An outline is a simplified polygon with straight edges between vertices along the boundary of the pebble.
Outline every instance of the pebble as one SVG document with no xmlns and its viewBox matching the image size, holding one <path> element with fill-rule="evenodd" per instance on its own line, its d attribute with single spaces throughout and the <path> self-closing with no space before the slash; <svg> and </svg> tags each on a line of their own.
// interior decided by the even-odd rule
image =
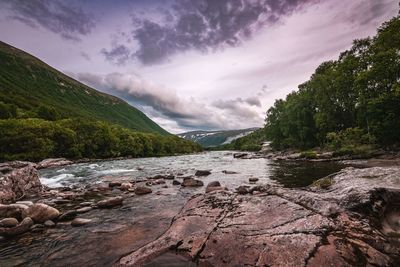
<svg viewBox="0 0 400 267">
<path fill-rule="evenodd" d="M 148 194 L 152 193 L 152 189 L 147 187 L 141 186 L 140 186 L 136 188 L 134 192 L 135 192 L 136 195 L 141 195 Z"/>
<path fill-rule="evenodd" d="M 44 226 L 49 227 L 55 227 L 56 224 L 51 220 L 48 220 L 44 222 Z"/>
<path fill-rule="evenodd" d="M 91 208 L 93 207 L 84 207 L 77 209 L 76 212 L 79 213 L 85 213 L 93 209 Z"/>
<path fill-rule="evenodd" d="M 71 223 L 72 226 L 77 227 L 85 225 L 91 222 L 93 220 L 89 219 L 79 218 L 75 218 Z"/>
</svg>

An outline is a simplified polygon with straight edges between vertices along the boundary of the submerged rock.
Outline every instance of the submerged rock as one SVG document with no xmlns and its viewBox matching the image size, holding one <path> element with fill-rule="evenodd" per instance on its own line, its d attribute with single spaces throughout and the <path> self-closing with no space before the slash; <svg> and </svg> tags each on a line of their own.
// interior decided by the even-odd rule
<svg viewBox="0 0 400 267">
<path fill-rule="evenodd" d="M 204 185 L 205 184 L 201 181 L 193 178 L 185 178 L 182 183 L 181 186 L 186 187 L 199 187 Z"/>
<path fill-rule="evenodd" d="M 195 176 L 207 176 L 211 174 L 211 171 L 207 170 L 198 170 L 195 172 Z"/>
<path fill-rule="evenodd" d="M 134 193 L 137 195 L 141 195 L 148 194 L 152 193 L 152 189 L 148 187 L 143 186 L 139 186 L 136 188 L 135 189 Z"/>
<path fill-rule="evenodd" d="M 60 212 L 56 209 L 48 205 L 41 203 L 36 203 L 28 208 L 28 209 L 24 210 L 22 215 L 25 219 L 25 217 L 30 217 L 34 222 L 38 223 L 42 223 L 48 220 L 52 220 L 58 218 L 60 214 Z"/>
<path fill-rule="evenodd" d="M 381 169 L 374 168 L 367 170 L 346 169 L 333 177 L 334 182 L 328 190 L 312 187 L 308 190 L 283 188 L 271 185 L 255 186 L 246 192 L 260 192 L 256 195 L 243 195 L 222 191 L 192 197 L 174 219 L 168 230 L 154 241 L 137 249 L 130 254 L 120 259 L 118 264 L 124 266 L 142 266 L 149 262 L 154 262 L 165 253 L 172 250 L 202 266 L 378 266 L 396 266 L 400 261 L 400 247 L 398 239 L 400 228 L 399 224 L 400 214 L 400 167 Z"/>
</svg>

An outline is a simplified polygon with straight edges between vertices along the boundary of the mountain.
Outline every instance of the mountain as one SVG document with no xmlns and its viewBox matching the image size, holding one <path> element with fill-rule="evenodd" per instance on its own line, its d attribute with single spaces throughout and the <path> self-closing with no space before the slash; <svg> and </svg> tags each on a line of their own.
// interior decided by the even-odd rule
<svg viewBox="0 0 400 267">
<path fill-rule="evenodd" d="M 247 128 L 249 129 L 231 130 L 209 131 L 192 131 L 178 134 L 179 137 L 196 142 L 200 144 L 204 147 L 213 147 L 221 145 L 228 144 L 237 139 L 245 136 L 253 132 L 259 128 Z"/>
<path fill-rule="evenodd" d="M 163 129 L 140 111 L 119 98 L 100 92 L 83 84 L 60 72 L 33 56 L 25 52 L 0 41 L 0 104 L 14 107 L 18 113 L 18 117 L 22 118 L 35 117 L 42 111 L 49 110 L 56 113 L 60 118 L 79 118 L 102 121 L 114 124 L 140 132 L 156 133 L 164 135 L 170 134 Z"/>
</svg>

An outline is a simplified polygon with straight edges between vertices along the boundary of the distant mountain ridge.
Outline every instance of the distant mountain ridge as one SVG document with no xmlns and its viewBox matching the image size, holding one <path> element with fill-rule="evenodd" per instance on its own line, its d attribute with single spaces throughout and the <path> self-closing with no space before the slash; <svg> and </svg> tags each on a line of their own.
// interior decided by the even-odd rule
<svg viewBox="0 0 400 267">
<path fill-rule="evenodd" d="M 200 144 L 204 147 L 213 147 L 231 143 L 233 141 L 241 137 L 243 137 L 253 132 L 260 128 L 246 128 L 248 129 L 230 130 L 208 131 L 193 131 L 177 134 L 179 137 L 196 142 Z"/>
<path fill-rule="evenodd" d="M 64 74 L 31 55 L 19 49 L 0 41 L 0 103 L 11 105 L 16 108 L 21 117 L 34 117 L 40 107 L 42 106 L 54 108 L 61 118 L 80 118 L 103 121 L 125 127 L 138 132 L 156 133 L 164 135 L 170 134 L 154 122 L 143 113 L 121 99 L 117 97 L 100 92 L 73 79 Z"/>
</svg>

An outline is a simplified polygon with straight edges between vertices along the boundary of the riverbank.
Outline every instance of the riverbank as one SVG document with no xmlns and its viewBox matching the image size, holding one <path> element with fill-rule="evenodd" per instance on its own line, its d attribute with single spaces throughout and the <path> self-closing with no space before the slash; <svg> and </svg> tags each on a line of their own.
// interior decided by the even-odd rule
<svg viewBox="0 0 400 267">
<path fill-rule="evenodd" d="M 231 257 L 218 250 L 218 243 L 244 258 L 251 258 L 259 252 L 246 251 L 247 241 L 239 238 L 238 233 L 254 233 L 255 240 L 267 240 L 267 246 L 274 246 L 273 238 L 278 238 L 280 229 L 286 227 L 288 237 L 303 244 L 303 236 L 325 244 L 328 237 L 332 235 L 336 237 L 340 231 L 347 234 L 350 230 L 340 223 L 344 215 L 368 228 L 354 230 L 355 235 L 366 233 L 369 239 L 386 240 L 378 246 L 394 246 L 392 254 L 388 256 L 380 250 L 389 265 L 395 260 L 397 246 L 386 235 L 396 235 L 375 223 L 381 214 L 369 214 L 368 203 L 364 211 L 350 208 L 345 203 L 365 203 L 380 186 L 391 190 L 398 187 L 396 177 L 400 176 L 399 169 L 395 167 L 364 169 L 348 168 L 344 165 L 333 165 L 329 162 L 273 161 L 263 158 L 251 160 L 234 159 L 232 152 L 212 152 L 177 157 L 120 160 L 59 166 L 41 170 L 34 175 L 43 182 L 55 181 L 36 193 L 19 195 L 9 204 L 0 207 L 0 217 L 14 218 L 14 226 L 0 230 L 4 237 L 0 238 L 0 265 L 13 266 L 24 264 L 51 266 L 82 265 L 89 266 L 133 265 L 171 263 L 187 266 L 203 263 L 211 254 L 216 260 L 210 264 L 220 266 L 226 258 Z M 282 256 L 287 249 L 295 252 L 306 251 L 306 247 L 285 245 L 288 238 L 279 249 Z M 168 244 L 167 249 L 159 244 L 159 236 L 170 240 L 180 239 L 172 247 Z M 395 205 L 389 208 L 383 207 L 383 213 L 394 207 L 398 201 L 389 197 L 396 194 L 391 191 L 381 197 Z M 33 169 L 29 164 L 8 171 L 8 175 L 21 173 L 21 168 Z M 153 243 L 157 250 L 154 254 L 140 249 L 148 246 Z M 305 225 L 311 228 L 306 229 L 309 233 L 304 236 L 296 231 Z M 204 237 L 205 232 L 211 237 L 218 233 L 216 247 L 211 239 Z M 242 263 L 234 256 L 229 264 Z M 215 230 L 205 229 L 207 221 Z M 330 174 L 329 178 L 318 181 L 314 180 Z M 323 224 L 315 223 L 314 219 L 323 220 Z M 378 250 L 377 246 L 367 243 L 374 249 Z M 19 184 L 24 188 L 37 188 Z M 389 218 L 397 218 L 396 212 Z M 278 266 L 276 262 L 271 262 L 271 266 Z M 39 210 L 52 212 L 42 212 L 37 216 Z M 338 224 L 338 229 L 330 226 Z M 200 246 L 201 250 L 191 246 Z M 306 243 L 310 248 L 313 243 Z M 82 246 L 88 249 L 82 251 Z"/>
</svg>

